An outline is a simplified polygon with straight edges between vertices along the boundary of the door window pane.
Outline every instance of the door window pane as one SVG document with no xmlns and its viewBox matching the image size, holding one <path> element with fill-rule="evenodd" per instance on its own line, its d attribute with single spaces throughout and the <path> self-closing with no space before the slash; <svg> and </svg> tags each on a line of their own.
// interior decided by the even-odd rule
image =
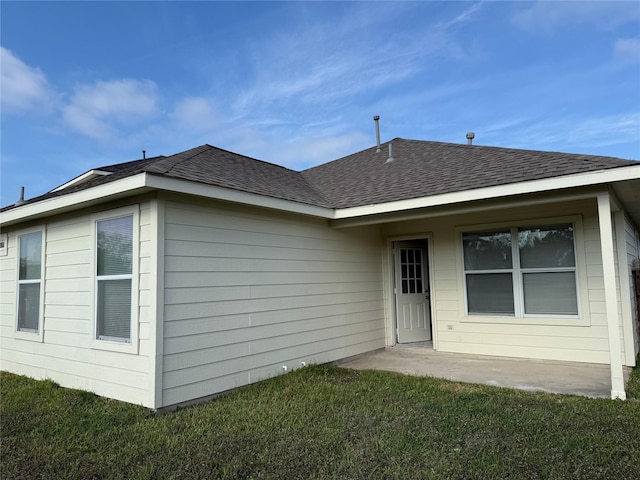
<svg viewBox="0 0 640 480">
<path fill-rule="evenodd" d="M 546 272 L 544 273 L 523 273 L 523 279 L 525 314 L 557 314 L 578 315 L 575 272 Z"/>
<path fill-rule="evenodd" d="M 469 314 L 515 314 L 514 305 L 512 273 L 490 273 L 488 274 L 467 274 L 466 279 L 468 310 Z"/>
<path fill-rule="evenodd" d="M 519 229 L 518 234 L 518 243 L 519 247 L 521 268 L 542 268 L 575 267 L 575 261 L 573 227 L 570 223 L 561 225 L 548 226 L 533 228 Z"/>
<path fill-rule="evenodd" d="M 402 248 L 400 249 L 401 267 L 401 276 L 402 294 L 409 294 L 422 293 L 423 286 L 422 279 L 422 257 L 420 249 L 410 249 Z"/>
<path fill-rule="evenodd" d="M 465 270 L 479 270 L 512 269 L 512 255 L 511 234 L 508 230 L 502 232 L 480 233 L 467 233 L 463 234 L 463 243 L 464 265 Z"/>
</svg>

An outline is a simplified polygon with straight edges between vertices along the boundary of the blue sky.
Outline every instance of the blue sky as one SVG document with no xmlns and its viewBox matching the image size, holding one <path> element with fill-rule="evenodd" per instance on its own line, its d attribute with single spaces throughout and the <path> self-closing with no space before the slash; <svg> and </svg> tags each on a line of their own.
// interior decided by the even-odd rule
<svg viewBox="0 0 640 480">
<path fill-rule="evenodd" d="M 148 156 L 168 155 L 206 143 L 299 170 L 375 145 L 374 115 L 380 115 L 382 142 L 396 137 L 464 143 L 466 131 L 476 131 L 475 144 L 604 155 L 640 160 L 640 2 L 152 2 L 1 2 L 1 206 L 16 201 L 24 184 L 27 198 L 39 195 L 94 167 L 140 158 L 144 148 Z"/>
</svg>

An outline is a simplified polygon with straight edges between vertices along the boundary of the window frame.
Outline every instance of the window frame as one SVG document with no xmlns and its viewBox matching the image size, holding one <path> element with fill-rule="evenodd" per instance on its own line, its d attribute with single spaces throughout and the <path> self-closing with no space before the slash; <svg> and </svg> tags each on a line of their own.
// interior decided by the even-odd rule
<svg viewBox="0 0 640 480">
<path fill-rule="evenodd" d="M 45 279 L 46 267 L 45 263 L 46 257 L 46 230 L 44 225 L 34 227 L 18 231 L 15 236 L 16 242 L 16 264 L 16 269 L 15 312 L 14 338 L 39 342 L 43 342 L 44 338 Z M 21 237 L 34 234 L 39 232 L 41 236 L 41 245 L 40 254 L 41 258 L 40 265 L 40 278 L 36 281 L 32 280 L 20 280 L 20 251 Z M 19 323 L 20 301 L 20 285 L 27 284 L 34 284 L 38 283 L 40 287 L 38 309 L 38 329 L 34 331 L 30 329 L 20 329 Z"/>
<path fill-rule="evenodd" d="M 140 238 L 139 205 L 134 205 L 97 213 L 91 216 L 91 246 L 92 250 L 91 283 L 92 287 L 91 295 L 93 318 L 91 332 L 92 343 L 91 348 L 134 354 L 138 354 L 139 350 L 139 247 Z M 98 282 L 103 281 L 125 279 L 131 279 L 131 293 L 130 334 L 129 341 L 113 337 L 98 338 Z M 131 274 L 98 276 L 98 222 L 113 220 L 124 217 L 132 217 L 132 257 Z"/>
<path fill-rule="evenodd" d="M 7 256 L 8 254 L 8 234 L 4 232 L 3 232 L 1 233 L 0 234 L 0 256 Z"/>
<path fill-rule="evenodd" d="M 458 273 L 459 283 L 462 293 L 460 297 L 461 309 L 464 313 L 463 322 L 488 323 L 510 323 L 517 324 L 590 326 L 590 319 L 588 315 L 588 305 L 584 305 L 583 289 L 587 288 L 586 263 L 584 248 L 582 218 L 579 214 L 571 216 L 529 219 L 483 225 L 464 226 L 455 228 L 457 241 Z M 575 267 L 539 268 L 521 268 L 519 246 L 517 242 L 519 229 L 547 227 L 560 224 L 571 224 L 573 228 L 573 239 L 575 263 Z M 523 273 L 550 272 L 560 272 L 561 271 L 575 271 L 577 314 L 525 314 Z M 468 313 L 467 282 L 466 276 L 468 272 L 475 273 L 512 273 L 514 304 L 514 314 L 488 313 Z M 466 270 L 464 262 L 464 251 L 463 234 L 479 232 L 489 233 L 500 230 L 509 230 L 511 234 L 512 264 L 511 269 L 471 270 Z"/>
</svg>

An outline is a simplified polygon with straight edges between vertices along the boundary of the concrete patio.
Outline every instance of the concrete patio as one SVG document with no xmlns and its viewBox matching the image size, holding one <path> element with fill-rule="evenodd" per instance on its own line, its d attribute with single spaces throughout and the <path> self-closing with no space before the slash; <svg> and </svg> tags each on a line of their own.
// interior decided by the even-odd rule
<svg viewBox="0 0 640 480">
<path fill-rule="evenodd" d="M 475 383 L 526 390 L 578 395 L 597 398 L 610 398 L 611 392 L 610 369 L 609 365 L 551 361 L 437 352 L 427 346 L 398 345 L 340 362 L 341 367 L 356 369 L 383 370 L 418 376 L 428 376 L 463 382 Z M 631 369 L 625 368 L 625 386 Z"/>
</svg>

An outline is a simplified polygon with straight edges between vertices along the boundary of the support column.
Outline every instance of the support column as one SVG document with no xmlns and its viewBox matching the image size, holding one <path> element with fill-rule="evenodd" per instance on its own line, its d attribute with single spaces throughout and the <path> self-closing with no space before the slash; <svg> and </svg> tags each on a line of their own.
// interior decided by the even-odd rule
<svg viewBox="0 0 640 480">
<path fill-rule="evenodd" d="M 621 315 L 623 330 L 623 335 L 622 342 L 624 353 L 624 364 L 628 366 L 635 366 L 634 343 L 634 323 L 632 313 L 632 289 L 631 274 L 627 256 L 626 221 L 624 209 L 620 209 L 615 211 L 613 216 L 615 233 L 618 255 L 618 264 L 619 285 L 621 296 L 620 300 L 622 309 Z"/>
<path fill-rule="evenodd" d="M 611 398 L 626 399 L 623 369 L 621 355 L 621 343 L 616 285 L 614 246 L 612 229 L 611 204 L 609 193 L 601 193 L 597 198 L 602 262 L 603 267 L 606 311 L 611 375 Z"/>
</svg>

